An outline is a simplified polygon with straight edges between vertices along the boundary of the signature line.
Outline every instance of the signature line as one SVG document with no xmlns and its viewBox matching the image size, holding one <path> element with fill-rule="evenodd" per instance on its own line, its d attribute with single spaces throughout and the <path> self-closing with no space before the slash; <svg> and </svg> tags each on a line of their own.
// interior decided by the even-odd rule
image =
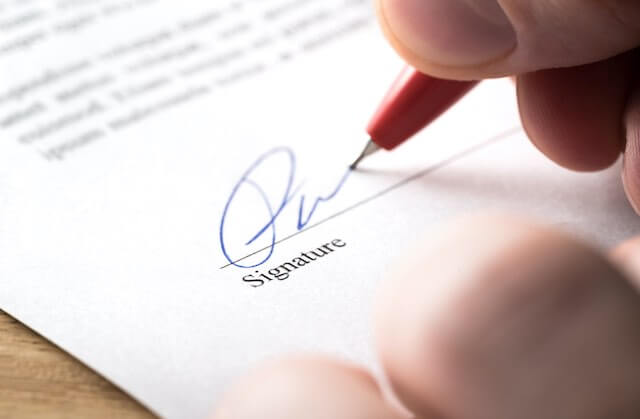
<svg viewBox="0 0 640 419">
<path fill-rule="evenodd" d="M 503 132 L 483 142 L 468 149 L 453 155 L 446 159 L 414 174 L 346 208 L 312 224 L 307 227 L 277 241 L 272 245 L 266 246 L 230 263 L 220 267 L 221 270 L 243 261 L 274 246 L 289 240 L 305 232 L 321 225 L 355 209 L 371 202 L 393 191 L 422 177 L 449 165 L 454 162 L 478 151 L 492 144 L 508 138 L 521 131 L 521 127 L 514 127 Z"/>
</svg>

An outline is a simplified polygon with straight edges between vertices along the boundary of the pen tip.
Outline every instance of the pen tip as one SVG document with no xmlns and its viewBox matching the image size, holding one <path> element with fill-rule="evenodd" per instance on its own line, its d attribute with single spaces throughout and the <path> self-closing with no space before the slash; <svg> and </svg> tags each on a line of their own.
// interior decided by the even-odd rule
<svg viewBox="0 0 640 419">
<path fill-rule="evenodd" d="M 358 166 L 365 158 L 374 153 L 380 150 L 380 147 L 376 144 L 370 139 L 362 152 L 354 162 L 349 166 L 350 170 L 356 170 Z"/>
</svg>

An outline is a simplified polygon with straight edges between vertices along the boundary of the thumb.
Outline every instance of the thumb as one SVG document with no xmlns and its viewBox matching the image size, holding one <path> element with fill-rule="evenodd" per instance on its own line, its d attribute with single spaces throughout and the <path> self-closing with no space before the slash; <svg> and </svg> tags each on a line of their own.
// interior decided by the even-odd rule
<svg viewBox="0 0 640 419">
<path fill-rule="evenodd" d="M 525 73 L 542 69 L 580 65 L 609 58 L 640 45 L 640 2 L 635 0 L 386 0 L 377 0 L 378 13 L 385 33 L 399 53 L 418 69 L 433 75 L 448 78 L 466 78 L 475 79 Z"/>
</svg>

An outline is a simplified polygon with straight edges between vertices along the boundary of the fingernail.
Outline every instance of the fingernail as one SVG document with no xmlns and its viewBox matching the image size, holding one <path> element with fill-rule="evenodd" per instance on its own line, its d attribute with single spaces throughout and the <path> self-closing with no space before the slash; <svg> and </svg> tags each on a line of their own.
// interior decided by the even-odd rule
<svg viewBox="0 0 640 419">
<path fill-rule="evenodd" d="M 399 41 L 414 54 L 429 62 L 447 66 L 470 66 L 492 61 L 509 52 L 516 44 L 515 32 L 507 17 L 495 0 L 381 0 L 381 11 L 388 28 Z"/>
</svg>

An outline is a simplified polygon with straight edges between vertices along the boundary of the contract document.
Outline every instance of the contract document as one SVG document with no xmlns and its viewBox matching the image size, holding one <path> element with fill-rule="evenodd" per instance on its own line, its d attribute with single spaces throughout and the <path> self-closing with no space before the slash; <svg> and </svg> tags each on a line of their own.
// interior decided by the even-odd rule
<svg viewBox="0 0 640 419">
<path fill-rule="evenodd" d="M 112 381 L 161 416 L 169 418 L 205 418 L 231 381 L 263 360 L 292 353 L 318 352 L 343 359 L 380 373 L 370 336 L 371 296 L 395 258 L 443 222 L 462 215 L 486 211 L 509 211 L 536 218 L 606 248 L 640 231 L 640 223 L 625 200 L 617 166 L 597 174 L 576 174 L 553 165 L 531 145 L 520 127 L 513 84 L 507 80 L 486 81 L 432 126 L 392 153 L 381 152 L 367 159 L 356 172 L 347 170 L 368 139 L 363 127 L 403 65 L 379 33 L 370 0 L 93 0 L 0 0 L 0 307 Z"/>
</svg>

